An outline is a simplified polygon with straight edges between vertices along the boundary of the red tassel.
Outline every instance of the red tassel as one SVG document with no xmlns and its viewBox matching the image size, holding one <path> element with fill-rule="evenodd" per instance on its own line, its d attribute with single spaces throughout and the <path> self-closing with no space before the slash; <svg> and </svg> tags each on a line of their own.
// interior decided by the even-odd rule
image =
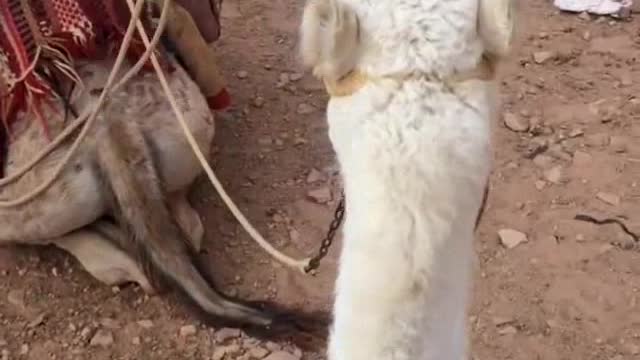
<svg viewBox="0 0 640 360">
<path fill-rule="evenodd" d="M 227 88 L 223 88 L 219 93 L 213 96 L 207 98 L 208 106 L 209 104 L 210 109 L 215 110 L 221 110 L 226 108 L 231 105 L 231 99 L 230 95 L 226 89 Z"/>
</svg>

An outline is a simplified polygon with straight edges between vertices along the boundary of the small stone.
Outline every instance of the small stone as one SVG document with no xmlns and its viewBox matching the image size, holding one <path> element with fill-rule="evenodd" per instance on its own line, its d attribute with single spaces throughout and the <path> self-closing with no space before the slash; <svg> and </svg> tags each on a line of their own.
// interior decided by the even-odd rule
<svg viewBox="0 0 640 360">
<path fill-rule="evenodd" d="M 558 328 L 559 326 L 558 322 L 552 319 L 547 319 L 546 322 L 547 326 L 552 329 L 554 328 Z"/>
<path fill-rule="evenodd" d="M 226 355 L 226 348 L 224 347 L 219 347 L 221 346 L 217 347 L 216 347 L 211 357 L 211 360 L 222 360 Z"/>
<path fill-rule="evenodd" d="M 104 327 L 111 330 L 119 329 L 121 327 L 120 326 L 116 320 L 108 318 L 104 318 L 100 320 L 100 324 Z"/>
<path fill-rule="evenodd" d="M 601 254 L 607 253 L 608 252 L 614 249 L 614 246 L 611 244 L 603 244 L 598 248 L 598 252 Z"/>
<path fill-rule="evenodd" d="M 613 206 L 618 206 L 620 203 L 620 198 L 618 195 L 610 193 L 604 192 L 598 192 L 596 195 L 597 198 L 602 201 Z"/>
<path fill-rule="evenodd" d="M 215 333 L 215 340 L 218 342 L 225 342 L 232 339 L 238 338 L 241 336 L 241 332 L 239 329 L 227 328 L 222 328 Z"/>
<path fill-rule="evenodd" d="M 584 242 L 586 240 L 584 235 L 582 234 L 578 234 L 575 236 L 575 240 L 578 242 Z"/>
<path fill-rule="evenodd" d="M 554 162 L 554 159 L 550 156 L 542 154 L 541 154 L 534 156 L 533 163 L 538 167 L 543 169 L 548 168 L 552 166 Z"/>
<path fill-rule="evenodd" d="M 279 76 L 279 79 L 278 84 L 281 86 L 283 86 L 289 83 L 290 79 L 289 74 L 285 73 L 281 73 Z"/>
<path fill-rule="evenodd" d="M 640 346 L 630 343 L 626 343 L 628 344 L 625 344 L 626 351 L 630 354 L 635 356 L 636 355 L 640 354 Z"/>
<path fill-rule="evenodd" d="M 552 167 L 552 168 L 545 171 L 544 172 L 544 176 L 546 180 L 550 182 L 555 184 L 559 184 L 561 183 L 563 179 L 563 175 L 562 166 L 557 166 Z"/>
<path fill-rule="evenodd" d="M 270 342 L 266 342 L 264 345 L 269 351 L 274 352 L 279 351 L 283 348 L 277 343 L 273 342 L 269 341 Z"/>
<path fill-rule="evenodd" d="M 298 146 L 301 145 L 307 144 L 308 142 L 309 141 L 304 138 L 299 136 L 294 139 L 294 145 Z"/>
<path fill-rule="evenodd" d="M 234 359 L 238 358 L 237 354 L 241 352 L 241 348 L 240 346 L 236 344 L 231 344 L 233 345 L 225 346 L 219 346 L 215 349 L 213 354 L 212 356 L 212 360 L 220 360 L 226 356 L 229 355 L 227 358 Z"/>
<path fill-rule="evenodd" d="M 281 351 L 277 351 L 264 358 L 266 360 L 299 360 L 300 358 L 293 354 L 287 352 Z"/>
<path fill-rule="evenodd" d="M 609 135 L 605 133 L 601 133 L 597 134 L 592 134 L 585 137 L 585 144 L 592 147 L 601 147 L 606 146 L 609 144 L 610 138 L 609 140 Z"/>
<path fill-rule="evenodd" d="M 185 325 L 180 328 L 179 333 L 181 337 L 187 337 L 195 335 L 197 332 L 197 330 L 195 326 L 193 325 Z"/>
<path fill-rule="evenodd" d="M 135 345 L 139 345 L 141 344 L 141 340 L 140 337 L 134 337 L 132 340 L 132 344 Z"/>
<path fill-rule="evenodd" d="M 548 51 L 542 51 L 538 52 L 534 52 L 533 57 L 534 61 L 538 64 L 542 64 L 552 59 L 556 56 L 554 52 Z"/>
<path fill-rule="evenodd" d="M 331 190 L 327 187 L 320 187 L 322 188 L 315 189 L 308 192 L 307 195 L 309 198 L 318 203 L 323 204 L 327 203 L 332 200 Z"/>
<path fill-rule="evenodd" d="M 514 322 L 515 321 L 513 318 L 501 317 L 494 317 L 492 320 L 494 325 L 497 327 L 500 327 Z"/>
<path fill-rule="evenodd" d="M 322 172 L 321 172 L 314 168 L 312 168 L 307 176 L 306 181 L 309 184 L 315 183 L 317 182 L 324 181 L 325 177 Z"/>
<path fill-rule="evenodd" d="M 614 152 L 621 153 L 623 153 L 627 151 L 628 146 L 628 142 L 626 137 L 622 136 L 612 136 L 610 139 L 610 146 Z"/>
<path fill-rule="evenodd" d="M 39 326 L 43 324 L 45 319 L 46 314 L 44 313 L 40 313 L 32 320 L 27 324 L 27 327 L 31 329 Z"/>
<path fill-rule="evenodd" d="M 273 144 L 273 140 L 272 138 L 268 136 L 265 136 L 258 139 L 258 144 L 262 146 L 268 146 Z"/>
<path fill-rule="evenodd" d="M 516 230 L 510 229 L 502 229 L 498 231 L 498 235 L 501 242 L 506 248 L 510 249 L 514 248 L 524 242 L 528 241 L 526 234 Z"/>
<path fill-rule="evenodd" d="M 25 306 L 25 295 L 24 291 L 20 290 L 12 290 L 8 292 L 7 298 L 8 302 L 13 305 L 22 308 L 26 307 Z"/>
<path fill-rule="evenodd" d="M 29 352 L 29 348 L 28 344 L 22 344 L 20 350 L 20 355 L 27 355 Z"/>
<path fill-rule="evenodd" d="M 81 330 L 80 335 L 80 337 L 84 339 L 88 339 L 89 336 L 91 332 L 91 329 L 89 327 L 85 327 Z"/>
<path fill-rule="evenodd" d="M 517 333 L 517 329 L 513 326 L 507 326 L 498 330 L 499 335 L 512 335 Z"/>
<path fill-rule="evenodd" d="M 578 18 L 586 21 L 590 21 L 591 19 L 591 17 L 588 12 L 584 11 L 578 15 Z"/>
<path fill-rule="evenodd" d="M 578 166 L 582 166 L 590 164 L 592 161 L 592 156 L 588 153 L 581 151 L 576 151 L 573 156 L 573 164 Z"/>
<path fill-rule="evenodd" d="M 526 132 L 529 128 L 529 124 L 527 120 L 522 117 L 512 113 L 505 113 L 503 116 L 503 120 L 506 127 L 511 130 L 517 132 Z"/>
<path fill-rule="evenodd" d="M 543 180 L 537 180 L 534 185 L 535 185 L 536 189 L 540 191 L 544 189 L 546 187 L 547 183 Z"/>
<path fill-rule="evenodd" d="M 98 330 L 95 334 L 90 341 L 90 345 L 96 347 L 98 346 L 103 347 L 107 347 L 113 344 L 114 343 L 114 339 L 112 334 L 108 331 L 104 330 Z"/>
<path fill-rule="evenodd" d="M 305 103 L 302 103 L 298 105 L 297 109 L 297 113 L 301 115 L 305 115 L 313 113 L 315 110 L 315 108 L 314 107 L 310 105 Z"/>
<path fill-rule="evenodd" d="M 291 75 L 290 73 L 289 79 L 294 82 L 298 81 L 302 79 L 303 75 L 302 73 L 292 73 Z"/>
<path fill-rule="evenodd" d="M 263 107 L 265 103 L 265 99 L 263 97 L 259 96 L 253 100 L 253 105 L 257 108 L 261 108 Z"/>
<path fill-rule="evenodd" d="M 242 79 L 246 79 L 248 76 L 248 72 L 246 71 L 238 71 L 236 74 L 237 78 Z"/>
<path fill-rule="evenodd" d="M 250 349 L 248 353 L 251 358 L 256 359 L 262 359 L 267 356 L 270 352 L 266 349 L 261 347 L 255 347 Z"/>
<path fill-rule="evenodd" d="M 570 131 L 568 135 L 570 138 L 574 138 L 579 137 L 585 134 L 583 130 L 579 128 L 575 128 Z"/>
<path fill-rule="evenodd" d="M 139 326 L 145 329 L 149 329 L 153 327 L 154 325 L 153 321 L 146 319 L 142 319 L 144 320 L 139 320 L 137 323 Z"/>
<path fill-rule="evenodd" d="M 290 229 L 289 232 L 289 237 L 292 243 L 298 243 L 300 239 L 300 233 L 295 229 Z"/>
</svg>

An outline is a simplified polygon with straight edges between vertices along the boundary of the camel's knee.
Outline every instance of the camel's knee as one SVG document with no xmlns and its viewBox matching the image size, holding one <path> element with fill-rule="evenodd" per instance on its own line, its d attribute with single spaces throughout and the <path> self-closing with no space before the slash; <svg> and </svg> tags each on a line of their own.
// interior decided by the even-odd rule
<svg viewBox="0 0 640 360">
<path fill-rule="evenodd" d="M 172 213 L 180 227 L 188 237 L 192 247 L 198 252 L 201 250 L 201 246 L 204 235 L 204 227 L 199 215 L 191 205 L 188 200 L 186 190 L 169 195 L 169 205 Z"/>
<path fill-rule="evenodd" d="M 89 229 L 81 229 L 55 239 L 51 241 L 54 245 L 65 250 L 73 255 L 87 271 L 89 273 L 98 280 L 110 286 L 119 285 L 132 282 L 139 284 L 145 292 L 151 294 L 156 292 L 149 281 L 133 258 L 116 246 L 104 235 L 97 231 Z"/>
<path fill-rule="evenodd" d="M 358 16 L 348 5 L 343 2 L 335 0 L 308 0 L 304 10 L 300 27 L 300 52 L 303 64 L 312 70 L 314 75 L 329 81 L 337 80 L 353 70 L 358 60 L 361 42 Z"/>
<path fill-rule="evenodd" d="M 514 32 L 515 12 L 515 0 L 479 0 L 478 26 L 478 30 L 487 54 L 497 57 L 505 57 L 510 51 Z"/>
</svg>

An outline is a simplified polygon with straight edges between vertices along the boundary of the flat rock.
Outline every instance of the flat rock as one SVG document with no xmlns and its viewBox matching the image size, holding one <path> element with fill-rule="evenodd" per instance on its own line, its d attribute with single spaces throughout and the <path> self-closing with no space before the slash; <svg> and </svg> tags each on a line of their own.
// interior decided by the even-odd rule
<svg viewBox="0 0 640 360">
<path fill-rule="evenodd" d="M 600 133 L 596 134 L 592 134 L 585 137 L 585 144 L 592 147 L 601 147 L 609 145 L 610 139 L 609 135 L 605 133 Z"/>
<path fill-rule="evenodd" d="M 143 320 L 141 320 L 137 321 L 137 324 L 141 327 L 147 329 L 149 329 L 153 327 L 154 325 L 153 321 L 145 319 Z"/>
<path fill-rule="evenodd" d="M 610 139 L 610 146 L 613 151 L 619 153 L 623 153 L 627 151 L 629 142 L 627 138 L 623 136 L 612 136 Z"/>
<path fill-rule="evenodd" d="M 91 339 L 90 341 L 90 345 L 96 347 L 107 347 L 113 344 L 114 343 L 114 339 L 112 333 L 106 330 L 98 330 L 95 334 Z"/>
<path fill-rule="evenodd" d="M 25 308 L 25 295 L 24 291 L 20 290 L 10 290 L 7 296 L 7 300 L 10 304 L 21 308 Z"/>
<path fill-rule="evenodd" d="M 610 205 L 614 206 L 618 206 L 620 203 L 620 197 L 617 195 L 612 193 L 604 192 L 598 192 L 596 195 L 597 198 L 602 201 Z"/>
<path fill-rule="evenodd" d="M 542 64 L 556 57 L 556 53 L 549 51 L 539 51 L 541 52 L 537 52 L 533 53 L 533 57 L 534 61 L 538 64 Z"/>
<path fill-rule="evenodd" d="M 255 348 L 251 348 L 248 352 L 249 356 L 254 359 L 262 359 L 266 357 L 270 353 L 267 349 L 260 347 L 253 347 Z"/>
<path fill-rule="evenodd" d="M 306 103 L 302 103 L 298 105 L 297 109 L 297 113 L 301 115 L 305 115 L 313 113 L 315 110 L 316 109 L 312 106 Z"/>
<path fill-rule="evenodd" d="M 506 127 L 511 130 L 517 132 L 524 132 L 528 130 L 530 125 L 528 121 L 522 117 L 512 113 L 505 113 L 503 116 L 503 120 Z"/>
<path fill-rule="evenodd" d="M 309 184 L 327 180 L 323 173 L 318 170 L 314 168 L 312 168 L 309 172 L 305 181 Z"/>
<path fill-rule="evenodd" d="M 589 165 L 592 162 L 593 158 L 590 154 L 583 151 L 576 151 L 573 156 L 573 164 L 579 166 Z"/>
<path fill-rule="evenodd" d="M 215 332 L 215 340 L 218 342 L 225 342 L 232 339 L 238 338 L 241 336 L 241 332 L 239 329 L 229 328 L 223 328 Z"/>
<path fill-rule="evenodd" d="M 550 155 L 539 154 L 534 157 L 533 162 L 537 167 L 544 169 L 549 168 L 553 165 L 554 161 L 553 157 L 549 156 Z"/>
<path fill-rule="evenodd" d="M 180 328 L 179 333 L 181 337 L 186 337 L 195 335 L 197 332 L 197 327 L 196 329 L 195 325 L 185 325 Z"/>
<path fill-rule="evenodd" d="M 510 229 L 502 229 L 497 232 L 502 245 L 509 249 L 514 248 L 524 242 L 528 241 L 527 235 L 524 233 L 516 230 Z"/>
<path fill-rule="evenodd" d="M 332 198 L 331 191 L 328 187 L 323 187 L 316 189 L 312 190 L 307 193 L 307 197 L 314 201 L 318 203 L 324 204 L 329 202 Z"/>
<path fill-rule="evenodd" d="M 562 182 L 563 178 L 563 171 L 562 166 L 558 165 L 544 171 L 544 176 L 546 180 L 550 182 L 555 184 L 559 184 Z"/>
<path fill-rule="evenodd" d="M 240 346 L 236 344 L 232 344 L 234 345 L 224 346 L 219 346 L 215 349 L 213 354 L 211 358 L 213 360 L 221 360 L 226 357 L 229 358 L 235 359 L 237 357 L 231 356 L 226 356 L 229 355 L 234 355 L 238 354 L 241 350 Z"/>
</svg>

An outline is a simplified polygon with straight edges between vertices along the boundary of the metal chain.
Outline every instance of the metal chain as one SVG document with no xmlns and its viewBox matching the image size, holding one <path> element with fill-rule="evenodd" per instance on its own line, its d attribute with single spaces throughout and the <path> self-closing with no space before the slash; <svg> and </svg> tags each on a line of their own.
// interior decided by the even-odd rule
<svg viewBox="0 0 640 360">
<path fill-rule="evenodd" d="M 317 270 L 319 266 L 322 259 L 327 255 L 328 251 L 332 244 L 334 240 L 336 234 L 343 220 L 345 212 L 345 195 L 342 191 L 341 197 L 339 201 L 335 210 L 334 217 L 330 224 L 329 229 L 324 239 L 322 241 L 318 253 L 309 261 L 309 265 L 303 270 L 307 273 Z"/>
</svg>

